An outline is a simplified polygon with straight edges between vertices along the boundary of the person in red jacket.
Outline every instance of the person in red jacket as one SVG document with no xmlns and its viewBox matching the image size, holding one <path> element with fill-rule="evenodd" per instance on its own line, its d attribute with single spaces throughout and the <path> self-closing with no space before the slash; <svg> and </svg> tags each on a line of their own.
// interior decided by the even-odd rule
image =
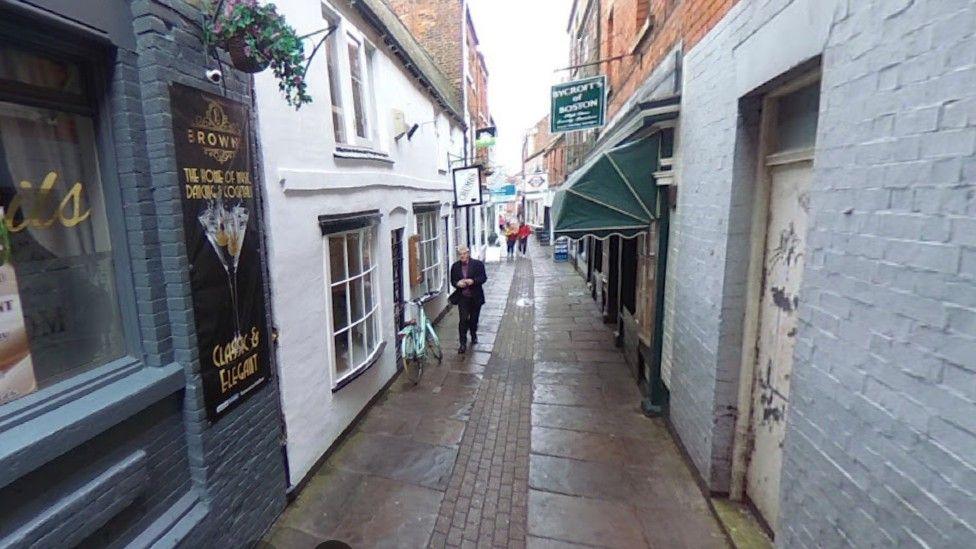
<svg viewBox="0 0 976 549">
<path fill-rule="evenodd" d="M 519 250 L 524 257 L 527 253 L 527 242 L 529 237 L 532 233 L 532 229 L 528 224 L 523 223 L 519 228 L 518 233 L 518 237 L 519 241 L 518 244 Z"/>
<path fill-rule="evenodd" d="M 513 259 L 514 255 L 515 246 L 518 240 L 518 227 L 513 223 L 509 223 L 505 231 L 507 250 L 507 259 Z"/>
</svg>

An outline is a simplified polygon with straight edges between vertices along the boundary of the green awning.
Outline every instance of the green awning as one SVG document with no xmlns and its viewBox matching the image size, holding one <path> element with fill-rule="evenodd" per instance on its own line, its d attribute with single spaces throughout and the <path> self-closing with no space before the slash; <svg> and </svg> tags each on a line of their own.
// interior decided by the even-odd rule
<svg viewBox="0 0 976 549">
<path fill-rule="evenodd" d="M 646 230 L 656 217 L 657 190 L 652 175 L 658 168 L 660 134 L 656 133 L 646 138 L 614 148 L 599 155 L 572 175 L 555 197 L 553 203 L 554 235 L 576 239 L 587 235 L 602 238 L 612 235 L 632 237 Z"/>
</svg>

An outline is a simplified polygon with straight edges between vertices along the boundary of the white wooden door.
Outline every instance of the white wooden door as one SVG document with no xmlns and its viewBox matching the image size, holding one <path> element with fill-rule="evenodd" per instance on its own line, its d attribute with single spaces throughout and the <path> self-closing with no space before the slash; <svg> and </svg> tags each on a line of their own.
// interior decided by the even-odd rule
<svg viewBox="0 0 976 549">
<path fill-rule="evenodd" d="M 795 336 L 797 331 L 797 308 L 802 305 L 798 294 L 803 270 L 809 201 L 808 189 L 812 173 L 812 162 L 808 156 L 793 157 L 783 161 L 775 161 L 767 167 L 770 185 L 769 214 L 763 264 L 763 282 L 759 310 L 758 340 L 753 391 L 751 426 L 753 445 L 748 467 L 746 489 L 748 495 L 775 533 L 779 511 L 779 494 L 783 439 L 785 431 Z"/>
</svg>

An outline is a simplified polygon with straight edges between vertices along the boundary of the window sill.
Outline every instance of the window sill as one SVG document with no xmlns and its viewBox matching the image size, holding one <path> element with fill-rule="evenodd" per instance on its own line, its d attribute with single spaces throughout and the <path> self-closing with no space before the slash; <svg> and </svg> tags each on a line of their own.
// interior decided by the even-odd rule
<svg viewBox="0 0 976 549">
<path fill-rule="evenodd" d="M 379 361 L 379 359 L 382 355 L 386 345 L 386 341 L 382 341 L 379 345 L 370 358 L 359 367 L 342 378 L 340 379 L 332 389 L 333 394 L 345 387 L 357 379 Z"/>
<path fill-rule="evenodd" d="M 649 16 L 638 33 L 635 41 L 631 49 L 631 54 L 636 54 L 638 50 L 647 39 L 654 27 L 654 16 Z"/>
<path fill-rule="evenodd" d="M 185 376 L 182 365 L 174 363 L 163 367 L 138 366 L 134 370 L 127 370 L 128 374 L 104 384 L 77 398 L 72 391 L 66 391 L 57 397 L 45 399 L 45 402 L 61 399 L 58 406 L 34 406 L 14 412 L 0 419 L 0 484 L 3 487 L 96 436 L 165 397 L 185 387 Z M 110 365 L 92 372 L 101 370 L 116 371 L 119 367 Z"/>
<path fill-rule="evenodd" d="M 352 160 L 362 160 L 373 161 L 393 165 L 395 162 L 388 154 L 366 147 L 346 145 L 336 145 L 333 155 L 336 158 Z"/>
<path fill-rule="evenodd" d="M 433 290 L 431 290 L 425 294 L 429 297 L 428 301 L 435 299 L 439 297 L 445 292 L 444 287 L 443 289 L 444 284 L 442 283 L 440 288 Z"/>
</svg>

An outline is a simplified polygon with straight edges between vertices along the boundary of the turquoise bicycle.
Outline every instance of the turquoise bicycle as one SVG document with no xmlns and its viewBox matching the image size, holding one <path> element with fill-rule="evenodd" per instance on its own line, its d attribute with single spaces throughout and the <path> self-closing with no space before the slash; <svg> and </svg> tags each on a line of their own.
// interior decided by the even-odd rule
<svg viewBox="0 0 976 549">
<path fill-rule="evenodd" d="M 404 362 L 404 369 L 408 379 L 415 384 L 419 382 L 429 355 L 433 356 L 440 364 L 443 355 L 439 339 L 423 308 L 423 304 L 433 298 L 436 294 L 429 293 L 408 302 L 416 311 L 414 319 L 406 322 L 405 326 L 398 334 L 400 338 L 401 352 Z"/>
</svg>

